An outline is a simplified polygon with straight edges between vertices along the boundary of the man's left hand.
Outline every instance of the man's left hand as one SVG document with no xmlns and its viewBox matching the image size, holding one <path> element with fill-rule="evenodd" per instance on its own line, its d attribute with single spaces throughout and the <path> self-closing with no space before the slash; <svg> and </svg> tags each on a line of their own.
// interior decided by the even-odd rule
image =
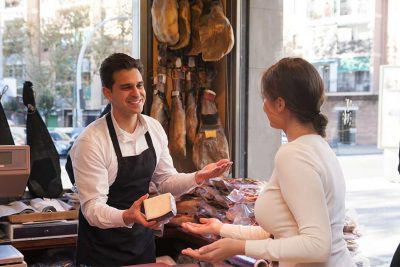
<svg viewBox="0 0 400 267">
<path fill-rule="evenodd" d="M 212 178 L 220 176 L 225 172 L 228 171 L 231 166 L 233 162 L 227 159 L 222 159 L 215 163 L 211 163 L 205 166 L 195 174 L 195 179 L 197 184 L 201 184 L 202 183 L 206 180 Z"/>
</svg>

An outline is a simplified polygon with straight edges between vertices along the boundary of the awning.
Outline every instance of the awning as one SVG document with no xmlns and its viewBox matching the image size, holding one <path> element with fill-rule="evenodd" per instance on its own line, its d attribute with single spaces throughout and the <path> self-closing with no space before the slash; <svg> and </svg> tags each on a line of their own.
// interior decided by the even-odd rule
<svg viewBox="0 0 400 267">
<path fill-rule="evenodd" d="M 347 72 L 368 71 L 370 70 L 370 57 L 362 56 L 358 57 L 340 59 L 339 61 L 338 70 L 338 72 L 342 73 Z"/>
</svg>

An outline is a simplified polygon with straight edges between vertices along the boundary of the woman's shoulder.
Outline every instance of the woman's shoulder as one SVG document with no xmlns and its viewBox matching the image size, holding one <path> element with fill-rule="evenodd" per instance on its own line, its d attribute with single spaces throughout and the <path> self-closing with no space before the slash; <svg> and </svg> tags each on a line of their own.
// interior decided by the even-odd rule
<svg viewBox="0 0 400 267">
<path fill-rule="evenodd" d="M 319 136 L 304 136 L 288 143 L 282 145 L 279 149 L 276 155 L 276 160 L 280 159 L 303 158 L 301 159 L 313 158 L 316 150 L 320 149 L 321 143 L 325 141 Z"/>
</svg>

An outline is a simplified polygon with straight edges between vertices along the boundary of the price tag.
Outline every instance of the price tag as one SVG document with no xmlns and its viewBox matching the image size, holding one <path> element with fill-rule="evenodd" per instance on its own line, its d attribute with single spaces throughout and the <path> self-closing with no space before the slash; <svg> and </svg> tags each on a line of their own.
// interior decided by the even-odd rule
<svg viewBox="0 0 400 267">
<path fill-rule="evenodd" d="M 210 138 L 216 138 L 217 132 L 216 130 L 205 130 L 205 136 L 207 139 Z"/>
</svg>

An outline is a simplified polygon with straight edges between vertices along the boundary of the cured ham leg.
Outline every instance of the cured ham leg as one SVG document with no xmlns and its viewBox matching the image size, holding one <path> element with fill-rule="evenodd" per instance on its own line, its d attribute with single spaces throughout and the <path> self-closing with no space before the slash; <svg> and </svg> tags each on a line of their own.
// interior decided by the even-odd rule
<svg viewBox="0 0 400 267">
<path fill-rule="evenodd" d="M 173 71 L 173 83 L 174 87 L 171 93 L 171 116 L 169 132 L 169 147 L 171 154 L 175 160 L 180 160 L 186 158 L 186 133 L 185 116 L 185 112 L 183 106 L 181 95 L 181 79 L 183 79 L 183 73 L 181 70 L 181 61 L 179 57 L 176 61 L 175 66 L 176 67 Z"/>
<path fill-rule="evenodd" d="M 200 24 L 200 19 L 202 12 L 203 8 L 203 4 L 202 0 L 195 0 L 195 1 L 191 6 L 191 25 L 190 46 L 190 50 L 185 54 L 194 56 L 200 54 L 201 52 L 201 45 L 199 32 Z"/>
<path fill-rule="evenodd" d="M 178 15 L 178 8 L 176 0 L 154 0 L 151 8 L 152 22 L 153 31 L 158 41 L 170 45 L 175 45 L 179 40 Z"/>
<path fill-rule="evenodd" d="M 159 54 L 158 71 L 157 76 L 154 80 L 155 86 L 152 103 L 151 107 L 150 116 L 154 118 L 160 122 L 166 132 L 168 132 L 169 116 L 168 103 L 167 105 L 165 90 L 167 78 L 166 71 L 166 45 L 159 45 Z"/>
<path fill-rule="evenodd" d="M 191 28 L 190 24 L 191 22 L 191 16 L 190 12 L 191 10 L 190 5 L 188 0 L 179 0 L 178 5 L 179 6 L 178 13 L 179 36 L 179 39 L 178 43 L 170 47 L 173 51 L 174 50 L 180 49 L 185 47 L 189 44 L 190 40 Z"/>
<path fill-rule="evenodd" d="M 225 17 L 222 4 L 221 4 L 220 0 L 212 0 L 209 14 L 204 18 L 202 17 L 199 31 L 201 44 L 202 55 L 203 61 L 217 61 L 230 52 L 233 47 L 234 43 L 234 36 L 232 27 L 228 19 Z"/>
<path fill-rule="evenodd" d="M 193 69 L 194 71 L 195 64 L 194 57 L 189 57 L 189 71 L 187 72 L 186 79 L 188 91 L 186 99 L 186 128 L 187 138 L 188 144 L 193 145 L 195 139 L 198 126 L 197 107 L 197 92 L 196 83 L 194 79 L 195 75 Z"/>
<path fill-rule="evenodd" d="M 215 162 L 221 159 L 229 159 L 229 149 L 227 140 L 219 119 L 215 102 L 215 92 L 209 90 L 205 90 L 202 96 L 201 105 L 201 122 L 199 132 L 197 133 L 193 148 L 193 162 L 198 170 L 210 163 Z"/>
</svg>

